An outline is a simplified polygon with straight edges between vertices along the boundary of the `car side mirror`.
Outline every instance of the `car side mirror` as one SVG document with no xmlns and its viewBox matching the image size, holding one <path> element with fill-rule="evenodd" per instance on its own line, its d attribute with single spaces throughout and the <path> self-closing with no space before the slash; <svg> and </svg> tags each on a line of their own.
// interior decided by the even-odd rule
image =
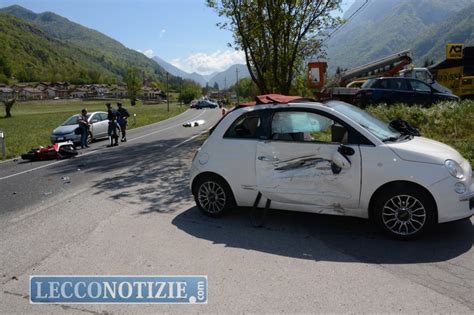
<svg viewBox="0 0 474 315">
<path fill-rule="evenodd" d="M 332 158 L 332 162 L 337 166 L 342 169 L 348 169 L 351 167 L 351 163 L 349 159 L 344 155 L 341 153 L 337 151 L 333 153 Z"/>
<path fill-rule="evenodd" d="M 343 154 L 338 151 L 335 151 L 332 156 L 332 158 L 331 169 L 334 174 L 339 174 L 342 170 L 343 169 L 348 169 L 351 167 L 351 163 L 349 159 Z"/>
</svg>

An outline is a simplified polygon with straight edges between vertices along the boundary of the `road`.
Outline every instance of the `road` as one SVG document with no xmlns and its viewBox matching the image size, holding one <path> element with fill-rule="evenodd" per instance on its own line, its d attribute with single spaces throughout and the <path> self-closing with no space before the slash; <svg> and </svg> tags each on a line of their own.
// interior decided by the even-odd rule
<svg viewBox="0 0 474 315">
<path fill-rule="evenodd" d="M 78 313 L 127 312 L 264 312 L 268 313 L 297 312 L 335 312 L 472 313 L 474 309 L 474 257 L 472 220 L 440 226 L 436 231 L 417 241 L 403 242 L 386 239 L 365 220 L 299 213 L 271 211 L 263 228 L 251 227 L 248 209 L 236 209 L 221 219 L 206 218 L 197 210 L 187 185 L 190 161 L 199 144 L 196 137 L 220 118 L 219 110 L 193 110 L 166 121 L 130 131 L 128 143 L 108 149 L 104 141 L 96 143 L 76 158 L 69 160 L 32 163 L 7 162 L 0 164 L 0 274 L 2 288 L 0 295 L 0 312 L 74 312 Z M 144 275 L 203 274 L 209 276 L 209 304 L 203 305 L 29 305 L 28 300 L 28 276 L 40 274 L 139 274 Z M 197 119 L 205 119 L 206 125 L 194 128 L 183 128 L 182 122 Z"/>
</svg>

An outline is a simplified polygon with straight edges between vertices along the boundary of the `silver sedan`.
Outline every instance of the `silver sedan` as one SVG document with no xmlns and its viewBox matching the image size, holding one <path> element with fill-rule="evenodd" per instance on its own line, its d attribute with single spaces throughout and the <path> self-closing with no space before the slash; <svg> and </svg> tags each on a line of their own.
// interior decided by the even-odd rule
<svg viewBox="0 0 474 315">
<path fill-rule="evenodd" d="M 80 143 L 81 135 L 76 131 L 79 127 L 78 121 L 79 115 L 73 115 L 58 127 L 54 129 L 50 137 L 52 143 L 55 143 L 65 141 L 72 141 L 76 144 Z M 96 139 L 103 138 L 107 137 L 108 125 L 107 112 L 92 112 L 87 115 L 90 126 L 88 141 L 89 143 Z"/>
</svg>

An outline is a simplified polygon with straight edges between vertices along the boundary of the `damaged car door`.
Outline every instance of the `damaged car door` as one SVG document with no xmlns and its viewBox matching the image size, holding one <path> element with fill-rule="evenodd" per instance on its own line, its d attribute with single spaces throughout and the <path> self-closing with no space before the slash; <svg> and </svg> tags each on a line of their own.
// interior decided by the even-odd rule
<svg viewBox="0 0 474 315">
<path fill-rule="evenodd" d="M 256 163 L 257 186 L 262 195 L 272 201 L 289 205 L 296 204 L 311 206 L 316 212 L 332 214 L 344 214 L 346 209 L 356 209 L 359 205 L 361 174 L 361 159 L 359 145 L 348 144 L 348 131 L 341 123 L 323 113 L 292 109 L 276 111 L 271 119 L 269 139 L 257 142 Z"/>
</svg>

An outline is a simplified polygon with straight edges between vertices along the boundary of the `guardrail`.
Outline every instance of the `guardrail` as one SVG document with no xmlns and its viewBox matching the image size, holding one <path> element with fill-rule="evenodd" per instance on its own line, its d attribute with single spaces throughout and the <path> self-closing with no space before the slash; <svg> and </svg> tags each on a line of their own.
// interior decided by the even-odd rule
<svg viewBox="0 0 474 315">
<path fill-rule="evenodd" d="M 6 147 L 5 138 L 5 134 L 4 132 L 0 130 L 0 144 L 2 152 L 2 159 L 5 160 L 6 158 Z"/>
</svg>

